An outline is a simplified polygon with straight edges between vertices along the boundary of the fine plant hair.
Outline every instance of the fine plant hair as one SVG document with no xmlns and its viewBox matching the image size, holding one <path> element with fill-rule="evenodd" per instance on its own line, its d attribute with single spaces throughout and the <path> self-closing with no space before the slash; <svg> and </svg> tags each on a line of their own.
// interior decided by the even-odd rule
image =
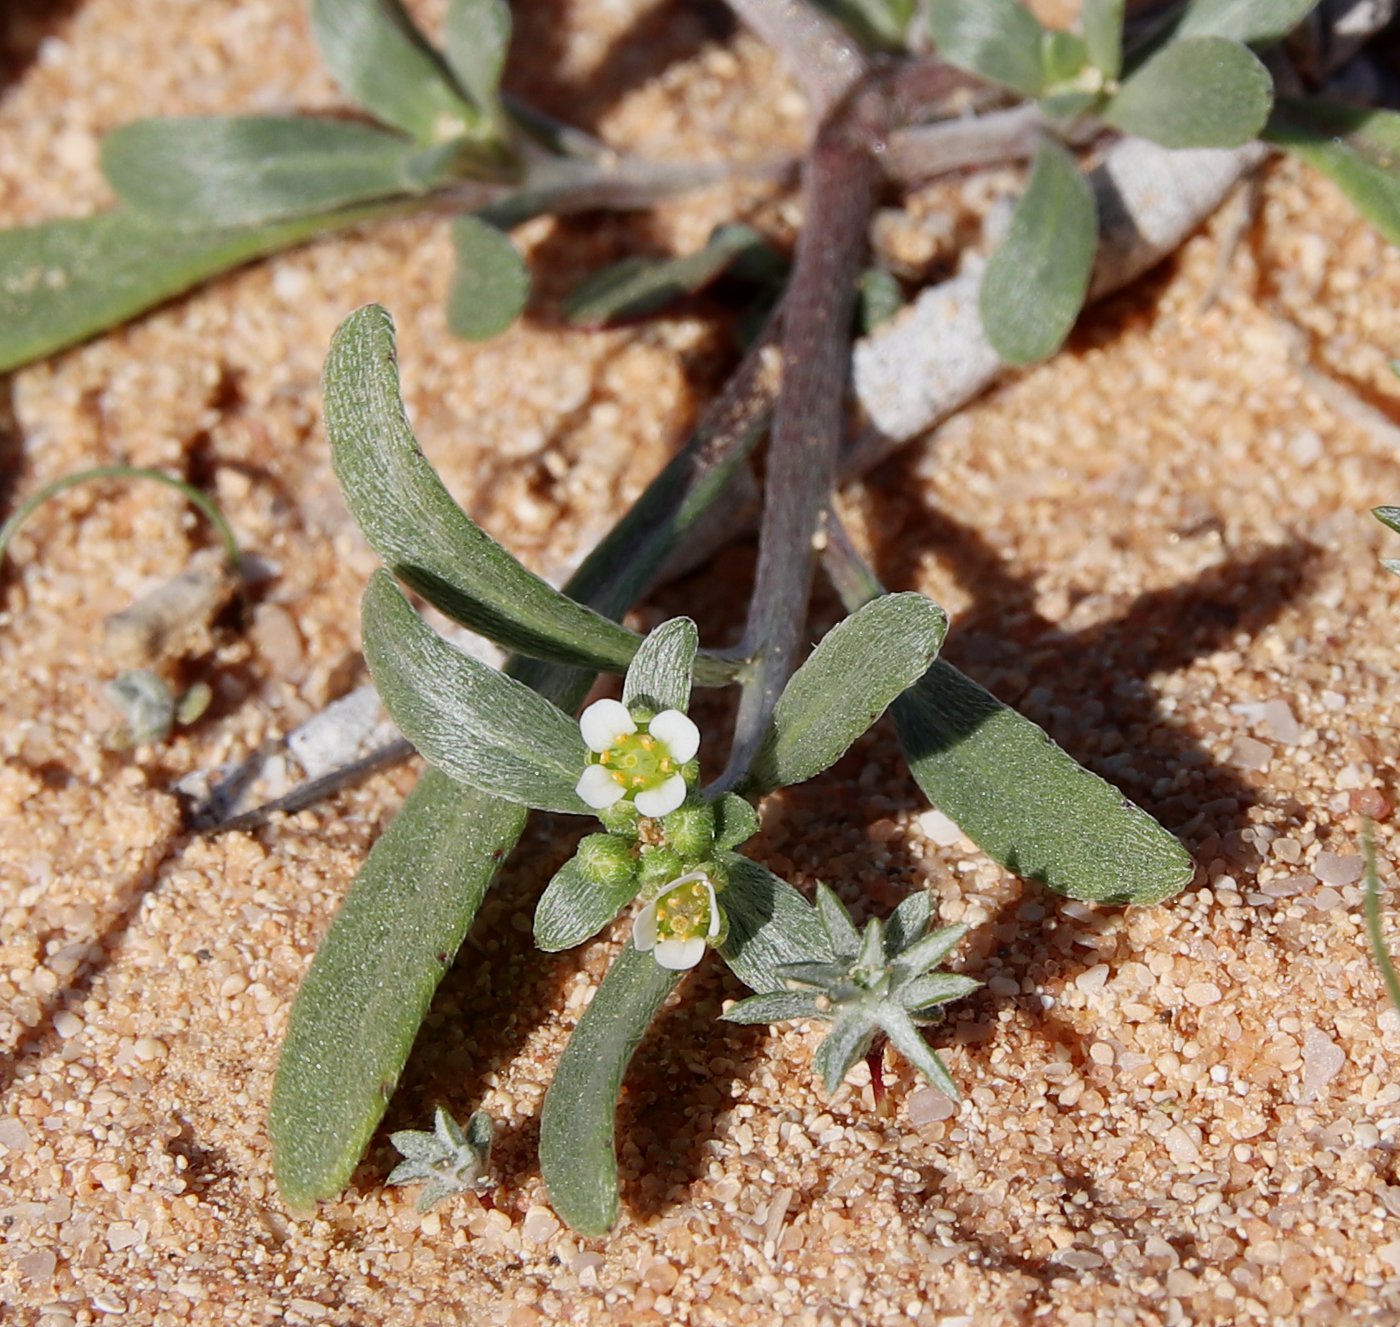
<svg viewBox="0 0 1400 1327">
<path fill-rule="evenodd" d="M 943 1009 L 977 984 L 952 970 L 964 928 L 938 926 L 923 892 L 859 929 L 827 881 L 809 898 L 746 852 L 769 793 L 821 775 L 888 712 L 915 784 L 991 859 L 1068 897 L 1108 905 L 1157 905 L 1187 887 L 1195 866 L 1172 834 L 940 656 L 949 618 L 926 596 L 881 585 L 832 507 L 837 486 L 959 408 L 1008 369 L 1056 355 L 1087 302 L 1124 287 L 1180 243 L 1270 151 L 1288 151 L 1330 177 L 1390 242 L 1400 241 L 1400 116 L 1353 96 L 1373 69 L 1367 41 L 1392 19 L 1394 4 L 1335 0 L 1201 0 L 1128 9 L 1123 0 L 1085 0 L 1076 31 L 1049 30 L 1016 0 L 730 0 L 736 15 L 776 51 L 810 104 L 811 136 L 797 159 L 701 166 L 630 158 L 502 91 L 512 20 L 505 0 L 450 0 L 440 46 L 393 0 L 310 0 L 320 55 L 362 119 L 234 115 L 137 121 L 106 138 L 101 165 L 119 203 L 106 213 L 0 233 L 0 370 L 70 347 L 221 272 L 324 233 L 422 212 L 446 217 L 456 253 L 447 325 L 467 339 L 498 335 L 526 309 L 531 277 L 508 232 L 532 216 L 647 205 L 740 171 L 798 183 L 804 222 L 789 253 L 737 218 L 690 255 L 630 260 L 591 277 L 563 306 L 580 328 L 641 318 L 725 279 L 749 305 L 749 346 L 694 432 L 560 590 L 532 574 L 455 502 L 429 464 L 403 410 L 391 312 L 374 304 L 347 314 L 329 349 L 323 380 L 327 432 L 346 505 L 381 561 L 361 604 L 365 652 L 377 689 L 404 738 L 383 759 L 417 748 L 430 766 L 363 864 L 295 999 L 268 1114 L 277 1185 L 294 1208 L 340 1193 L 380 1123 L 432 998 L 532 808 L 598 820 L 540 897 L 533 937 L 546 953 L 586 944 L 625 913 L 632 929 L 568 1041 L 543 1104 L 538 1153 L 552 1205 L 576 1231 L 604 1235 L 619 1215 L 614 1108 L 631 1057 L 659 1010 L 712 951 L 753 994 L 727 1011 L 732 1022 L 807 1020 L 830 1026 L 813 1065 L 829 1094 L 858 1061 L 891 1048 L 950 1099 L 958 1087 L 934 1048 Z M 1024 162 L 1026 183 L 991 254 L 920 290 L 871 262 L 869 232 L 877 207 L 938 176 Z M 643 637 L 621 623 L 663 576 L 750 528 L 757 451 L 764 449 L 755 582 L 737 641 L 704 645 L 689 618 L 671 618 Z M 462 1127 L 439 1107 L 430 1130 L 398 1131 L 395 1183 L 424 1183 L 420 1207 L 485 1184 L 495 1126 L 479 1111 Z M 697 687 L 739 689 L 728 762 L 715 770 L 689 710 Z M 512 653 L 501 670 L 460 651 L 423 622 L 405 590 Z M 848 614 L 807 653 L 809 599 L 820 566 Z M 600 673 L 621 677 L 621 696 L 580 708 Z M 209 827 L 255 823 L 216 807 Z"/>
</svg>

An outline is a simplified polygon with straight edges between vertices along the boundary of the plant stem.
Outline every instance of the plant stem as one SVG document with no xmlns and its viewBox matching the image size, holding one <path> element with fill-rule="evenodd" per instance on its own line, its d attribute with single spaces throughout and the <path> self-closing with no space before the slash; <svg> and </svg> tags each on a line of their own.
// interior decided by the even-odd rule
<svg viewBox="0 0 1400 1327">
<path fill-rule="evenodd" d="M 188 482 L 156 469 L 116 464 L 85 469 L 62 477 L 44 486 L 28 498 L 0 527 L 0 565 L 4 561 L 10 542 L 23 524 L 36 509 L 50 499 L 72 488 L 92 481 L 111 480 L 150 480 L 174 489 L 206 516 L 220 536 L 230 568 L 237 569 L 240 556 L 236 537 L 229 523 L 213 500 Z"/>
<path fill-rule="evenodd" d="M 782 382 L 769 447 L 755 587 L 739 652 L 754 659 L 754 673 L 743 689 L 730 762 L 718 785 L 727 789 L 741 782 L 761 742 L 781 689 L 791 672 L 805 621 L 815 559 L 813 543 L 821 513 L 831 496 L 844 420 L 844 400 L 857 278 L 865 253 L 867 224 L 876 202 L 880 173 L 872 144 L 881 141 L 887 107 L 882 83 L 859 89 L 819 131 L 806 171 L 803 224 L 784 305 Z"/>
<path fill-rule="evenodd" d="M 1032 102 L 978 116 L 954 116 L 931 123 L 898 129 L 891 134 L 885 168 L 891 177 L 905 184 L 919 183 L 959 169 L 989 166 L 1006 161 L 1031 157 L 1048 124 L 1036 103 Z"/>
<path fill-rule="evenodd" d="M 860 49 L 834 21 L 802 0 L 729 0 L 732 9 L 760 38 L 776 52 L 790 74 L 797 79 L 818 118 L 823 118 L 868 71 L 868 63 Z"/>
</svg>

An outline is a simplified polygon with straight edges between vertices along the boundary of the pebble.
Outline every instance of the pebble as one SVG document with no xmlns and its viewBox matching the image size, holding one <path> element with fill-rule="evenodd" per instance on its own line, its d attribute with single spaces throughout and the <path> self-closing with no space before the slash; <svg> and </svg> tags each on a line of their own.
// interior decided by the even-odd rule
<svg viewBox="0 0 1400 1327">
<path fill-rule="evenodd" d="M 1303 1044 L 1303 1079 L 1300 1099 L 1305 1102 L 1314 1101 L 1344 1067 L 1345 1055 L 1341 1048 L 1324 1032 L 1314 1027 L 1306 1031 Z"/>
<path fill-rule="evenodd" d="M 920 814 L 918 818 L 919 827 L 926 838 L 939 847 L 950 847 L 960 842 L 963 836 L 961 829 L 953 820 L 937 809 L 930 809 Z"/>
<path fill-rule="evenodd" d="M 1229 759 L 1230 763 L 1249 771 L 1261 772 L 1267 770 L 1273 758 L 1273 750 L 1265 743 L 1247 736 L 1240 736 L 1234 743 Z"/>
<path fill-rule="evenodd" d="M 1318 880 L 1326 885 L 1341 886 L 1352 884 L 1360 880 L 1364 870 L 1363 858 L 1358 854 L 1350 854 L 1344 855 L 1325 850 L 1318 853 L 1314 866 L 1314 871 Z"/>
</svg>

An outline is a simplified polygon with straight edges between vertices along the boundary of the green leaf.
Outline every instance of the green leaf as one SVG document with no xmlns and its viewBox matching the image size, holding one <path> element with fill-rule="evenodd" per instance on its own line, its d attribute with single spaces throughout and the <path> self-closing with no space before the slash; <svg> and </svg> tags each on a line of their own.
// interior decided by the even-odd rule
<svg viewBox="0 0 1400 1327">
<path fill-rule="evenodd" d="M 734 849 L 758 832 L 760 825 L 756 810 L 747 800 L 733 793 L 724 793 L 713 804 L 715 815 L 715 847 L 719 850 Z"/>
<path fill-rule="evenodd" d="M 431 764 L 456 780 L 529 807 L 586 814 L 590 811 L 574 790 L 588 759 L 576 722 L 530 688 L 449 645 L 421 620 L 385 570 L 372 576 L 363 598 L 362 613 L 364 654 L 381 697 L 395 723 Z"/>
<path fill-rule="evenodd" d="M 411 431 L 399 392 L 392 319 L 381 307 L 367 306 L 347 317 L 333 339 L 324 374 L 326 424 L 337 474 L 348 505 L 372 547 L 398 577 L 451 618 L 523 653 L 587 667 L 623 672 L 640 644 L 640 637 L 565 596 L 531 573 L 473 522 L 446 491 Z"/>
<path fill-rule="evenodd" d="M 1128 76 L 1100 114 L 1112 126 L 1174 149 L 1238 146 L 1258 136 L 1267 121 L 1273 97 L 1272 81 L 1267 70 L 1247 47 L 1225 37 L 1203 36 L 1170 42 Z"/>
<path fill-rule="evenodd" d="M 638 953 L 629 942 L 610 968 L 569 1039 L 545 1098 L 541 1115 L 539 1151 L 541 1170 L 553 1208 L 572 1229 L 587 1235 L 605 1235 L 618 1217 L 617 1170 L 614 1139 L 616 1104 L 627 1067 L 649 1025 L 685 973 L 662 969 L 649 954 Z"/>
<path fill-rule="evenodd" d="M 720 856 L 729 871 L 729 883 L 718 899 L 730 926 L 720 952 L 729 967 L 750 988 L 760 993 L 787 990 L 785 979 L 777 973 L 781 966 L 831 957 L 831 949 L 815 910 L 793 886 L 747 857 L 726 852 Z"/>
<path fill-rule="evenodd" d="M 931 34 L 941 58 L 1031 98 L 1043 90 L 1042 44 L 1047 29 L 1018 0 L 933 0 L 929 18 Z"/>
<path fill-rule="evenodd" d="M 929 1046 L 922 1033 L 905 1010 L 897 1006 L 887 1004 L 882 1006 L 880 1022 L 892 1045 L 935 1087 L 952 1101 L 957 1102 L 962 1098 L 954 1081 L 938 1055 Z"/>
<path fill-rule="evenodd" d="M 487 340 L 506 331 L 523 312 L 530 290 L 529 270 L 508 236 L 495 227 L 470 215 L 454 219 L 451 230 L 457 262 L 447 304 L 447 319 L 450 332 L 469 341 Z"/>
<path fill-rule="evenodd" d="M 721 1016 L 722 1020 L 743 1025 L 748 1025 L 820 1017 L 813 994 L 794 991 L 776 991 L 749 997 L 730 1006 Z"/>
<path fill-rule="evenodd" d="M 1372 514 L 1380 521 L 1394 532 L 1400 533 L 1400 507 L 1388 506 L 1381 506 L 1372 509 Z"/>
<path fill-rule="evenodd" d="M 499 127 L 504 119 L 499 96 L 499 88 L 512 30 L 510 7 L 504 0 L 450 0 L 445 29 L 446 58 L 459 84 L 482 113 Z"/>
<path fill-rule="evenodd" d="M 1391 244 L 1400 245 L 1400 116 L 1392 112 L 1345 106 L 1318 98 L 1282 98 L 1276 106 L 1263 138 L 1289 151 L 1332 180 L 1359 211 Z"/>
<path fill-rule="evenodd" d="M 820 5 L 855 34 L 866 45 L 882 51 L 898 51 L 903 49 L 906 33 L 915 11 L 916 0 L 816 0 Z"/>
<path fill-rule="evenodd" d="M 1093 192 L 1071 152 L 1049 138 L 1041 140 L 1025 192 L 1018 203 L 1005 238 L 989 260 L 980 291 L 979 310 L 988 339 L 1003 359 L 1012 364 L 1029 363 L 1056 353 L 1068 335 L 1082 307 L 1088 289 L 1097 242 L 1097 221 Z"/>
<path fill-rule="evenodd" d="M 1043 86 L 1052 87 L 1071 82 L 1081 73 L 1088 61 L 1087 47 L 1082 38 L 1071 32 L 1051 29 L 1044 34 L 1041 54 L 1043 74 L 1042 79 Z"/>
<path fill-rule="evenodd" d="M 914 979 L 902 987 L 898 994 L 900 1004 L 912 1013 L 917 1014 L 971 993 L 981 985 L 978 981 L 958 974 L 942 973 L 931 973 L 925 976 Z"/>
<path fill-rule="evenodd" d="M 832 952 L 842 959 L 854 959 L 860 948 L 861 937 L 854 925 L 849 913 L 833 890 L 823 882 L 819 882 L 816 889 L 816 897 L 818 912 Z"/>
<path fill-rule="evenodd" d="M 915 943 L 924 935 L 932 913 L 932 901 L 927 891 L 921 888 L 903 899 L 893 912 L 884 922 L 885 958 L 892 960 Z"/>
<path fill-rule="evenodd" d="M 573 947 L 592 937 L 606 926 L 636 897 L 641 885 L 639 874 L 610 886 L 585 879 L 580 870 L 576 858 L 571 858 L 553 877 L 540 899 L 534 917 L 534 937 L 539 948 L 547 952 L 555 952 Z"/>
<path fill-rule="evenodd" d="M 1262 44 L 1276 41 L 1293 31 L 1317 5 L 1320 0 L 1191 0 L 1173 30 L 1173 39 L 1206 36 L 1218 36 L 1249 44 Z"/>
<path fill-rule="evenodd" d="M 32 227 L 0 231 L 0 373 L 78 343 L 103 330 L 130 319 L 213 276 L 256 258 L 297 244 L 318 233 L 350 226 L 404 208 L 403 202 L 389 202 L 251 228 L 210 231 L 177 230 L 123 210 L 84 218 L 64 219 Z"/>
<path fill-rule="evenodd" d="M 813 1066 L 821 1078 L 828 1096 L 834 1094 L 854 1065 L 869 1052 L 877 1030 L 875 1024 L 857 1012 L 838 1015 L 830 1031 L 819 1046 L 813 1058 Z"/>
<path fill-rule="evenodd" d="M 894 318 L 905 305 L 904 294 L 899 282 L 894 276 L 883 268 L 871 267 L 862 272 L 857 284 L 858 296 L 858 320 L 863 334 L 867 335 Z"/>
<path fill-rule="evenodd" d="M 747 786 L 750 791 L 764 791 L 805 781 L 833 765 L 857 739 L 875 723 L 894 699 L 922 675 L 937 655 L 947 628 L 946 613 L 929 599 L 915 592 L 877 598 L 833 627 L 791 679 L 778 702 L 767 733 L 751 767 Z"/>
<path fill-rule="evenodd" d="M 1083 0 L 1081 16 L 1081 28 L 1089 60 L 1108 79 L 1118 78 L 1122 65 L 1122 38 L 1125 0 Z"/>
<path fill-rule="evenodd" d="M 343 1189 L 383 1115 L 433 993 L 464 938 L 500 858 L 513 846 L 525 821 L 523 808 L 460 785 L 431 770 L 418 784 L 389 829 L 375 844 L 318 950 L 295 1001 L 274 1084 L 268 1124 L 276 1182 L 289 1204 L 300 1209 Z"/>
<path fill-rule="evenodd" d="M 409 170 L 418 148 L 397 134 L 355 123 L 292 116 L 151 118 L 118 128 L 102 141 L 102 168 L 115 193 L 132 208 L 165 225 L 187 229 L 252 225 L 292 218 L 416 191 Z"/>
<path fill-rule="evenodd" d="M 472 133 L 479 128 L 481 117 L 455 83 L 442 60 L 411 21 L 399 0 L 312 0 L 312 30 L 324 62 L 342 89 L 375 117 L 425 144 L 437 144 Z"/>
<path fill-rule="evenodd" d="M 644 639 L 627 671 L 621 702 L 628 707 L 644 706 L 658 713 L 665 710 L 688 711 L 693 667 L 698 643 L 698 632 L 694 622 L 685 616 L 668 620 L 657 627 Z"/>
<path fill-rule="evenodd" d="M 743 258 L 772 253 L 765 239 L 749 226 L 737 223 L 717 227 L 704 248 L 692 255 L 673 259 L 629 258 L 586 279 L 563 303 L 564 317 L 575 326 L 606 327 L 622 320 L 642 317 L 708 286 Z"/>
<path fill-rule="evenodd" d="M 941 660 L 891 708 L 900 740 L 915 778 L 933 804 L 945 812 L 987 855 L 1020 875 L 1037 878 L 1057 892 L 1091 902 L 1151 904 L 1173 896 L 1186 886 L 1194 873 L 1191 859 L 1175 838 L 1110 785 L 1075 761 L 1036 726 Z"/>
</svg>

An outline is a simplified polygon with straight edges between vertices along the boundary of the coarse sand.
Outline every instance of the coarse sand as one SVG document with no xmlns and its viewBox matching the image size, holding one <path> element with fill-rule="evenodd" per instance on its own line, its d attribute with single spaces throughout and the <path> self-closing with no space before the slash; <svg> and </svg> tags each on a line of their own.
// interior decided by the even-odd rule
<svg viewBox="0 0 1400 1327">
<path fill-rule="evenodd" d="M 1069 903 L 994 866 L 920 798 L 883 723 L 826 777 L 769 799 L 754 855 L 804 888 L 823 878 L 864 916 L 919 888 L 971 930 L 953 965 L 986 983 L 933 1036 L 966 1097 L 956 1108 L 890 1056 L 891 1117 L 877 1115 L 864 1065 L 828 1100 L 810 1072 L 811 1028 L 734 1029 L 715 1017 L 741 988 L 714 962 L 693 976 L 639 1051 L 619 1114 L 623 1219 L 609 1240 L 575 1238 L 551 1212 L 534 1159 L 541 1099 L 557 1056 L 623 933 L 550 957 L 529 943 L 532 903 L 579 833 L 577 821 L 535 817 L 444 985 L 386 1119 L 346 1194 L 305 1216 L 276 1196 L 264 1123 L 277 1050 L 299 979 L 358 865 L 418 774 L 406 765 L 248 835 L 192 836 L 170 788 L 181 775 L 244 757 L 363 681 L 355 603 L 375 562 L 339 502 L 321 430 L 318 375 L 331 332 L 352 307 L 377 299 L 395 314 L 406 397 L 425 448 L 473 516 L 543 575 L 564 575 L 663 463 L 733 361 L 732 320 L 716 301 L 606 335 L 564 328 L 558 302 L 586 273 L 629 252 L 686 252 L 734 214 L 784 240 L 800 219 L 794 195 L 754 181 L 717 188 L 634 217 L 531 222 L 516 233 L 537 274 L 530 315 L 499 341 L 468 347 L 447 335 L 442 307 L 452 259 L 441 219 L 401 222 L 319 242 L 219 281 L 95 343 L 0 380 L 0 512 L 48 480 L 98 461 L 160 466 L 207 486 L 266 569 L 245 624 L 218 622 L 183 669 L 215 694 L 207 715 L 160 746 L 112 750 L 102 619 L 181 570 L 212 535 L 175 495 L 153 488 L 86 488 L 45 507 L 18 538 L 0 597 L 0 1318 L 16 1324 L 692 1324 L 1311 1323 L 1400 1321 L 1400 1089 L 1390 1065 L 1400 1034 L 1364 940 L 1359 837 L 1363 813 L 1377 815 L 1382 877 L 1392 876 L 1400 585 L 1376 560 L 1400 549 L 1367 508 L 1400 499 L 1400 259 L 1329 186 L 1295 164 L 1275 161 L 1166 267 L 1087 317 L 1065 353 L 1005 385 L 846 493 L 845 514 L 889 586 L 924 590 L 953 613 L 949 656 L 1180 833 L 1200 865 L 1194 886 L 1164 907 L 1135 910 Z M 302 0 L 21 0 L 0 17 L 0 219 L 15 224 L 103 206 L 99 134 L 140 114 L 337 108 L 345 103 L 314 59 Z M 801 145 L 806 108 L 767 53 L 712 6 L 625 0 L 520 4 L 510 87 L 621 146 L 667 159 L 763 158 Z M 498 1188 L 415 1214 L 414 1191 L 386 1189 L 392 1129 L 427 1126 L 436 1103 L 499 1119 Z M 947 184 L 876 227 L 901 260 L 932 272 L 1017 176 L 998 171 L 969 189 Z M 645 605 L 638 626 L 684 610 L 718 643 L 733 638 L 752 553 L 740 545 Z M 712 734 L 727 711 L 711 698 L 699 708 Z M 442 0 L 411 6 L 433 28 Z M 814 635 L 836 611 L 818 595 Z"/>
</svg>

